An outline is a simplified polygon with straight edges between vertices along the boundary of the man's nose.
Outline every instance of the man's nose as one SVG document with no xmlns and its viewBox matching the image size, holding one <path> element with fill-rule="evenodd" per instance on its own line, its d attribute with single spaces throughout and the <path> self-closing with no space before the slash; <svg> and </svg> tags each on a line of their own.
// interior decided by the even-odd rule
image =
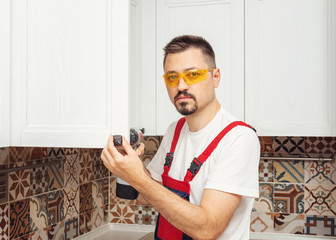
<svg viewBox="0 0 336 240">
<path fill-rule="evenodd" d="M 184 77 L 180 77 L 178 84 L 178 86 L 177 86 L 179 91 L 183 91 L 187 89 L 189 89 L 189 85 L 187 84 L 183 78 Z"/>
</svg>

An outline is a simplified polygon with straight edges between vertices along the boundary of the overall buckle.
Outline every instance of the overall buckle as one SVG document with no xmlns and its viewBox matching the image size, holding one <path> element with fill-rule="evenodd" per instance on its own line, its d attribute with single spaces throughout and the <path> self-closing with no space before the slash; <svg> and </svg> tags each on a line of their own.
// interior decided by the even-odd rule
<svg viewBox="0 0 336 240">
<path fill-rule="evenodd" d="M 188 169 L 192 174 L 193 178 L 199 170 L 203 163 L 200 161 L 195 157 L 191 163 L 190 168 Z"/>
<path fill-rule="evenodd" d="M 168 166 L 170 168 L 174 155 L 174 152 L 168 152 L 165 159 L 165 163 L 164 166 Z"/>
</svg>

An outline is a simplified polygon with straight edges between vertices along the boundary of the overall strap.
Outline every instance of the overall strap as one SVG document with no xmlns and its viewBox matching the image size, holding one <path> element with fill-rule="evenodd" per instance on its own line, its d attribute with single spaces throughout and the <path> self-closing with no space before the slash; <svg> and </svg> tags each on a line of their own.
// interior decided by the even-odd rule
<svg viewBox="0 0 336 240">
<path fill-rule="evenodd" d="M 171 151 L 167 153 L 165 160 L 164 169 L 164 173 L 162 174 L 168 174 L 169 171 L 171 166 L 172 160 L 173 162 L 174 153 L 182 128 L 186 120 L 184 117 L 178 120 L 175 130 L 171 146 L 170 150 Z"/>
<path fill-rule="evenodd" d="M 204 151 L 200 154 L 198 158 L 195 157 L 192 162 L 190 166 L 184 179 L 185 182 L 189 182 L 192 181 L 200 169 L 202 165 L 208 158 L 214 150 L 218 145 L 222 138 L 232 129 L 237 126 L 243 126 L 248 127 L 256 131 L 254 128 L 247 124 L 241 121 L 236 121 L 231 123 L 222 130 L 213 140 Z"/>
</svg>

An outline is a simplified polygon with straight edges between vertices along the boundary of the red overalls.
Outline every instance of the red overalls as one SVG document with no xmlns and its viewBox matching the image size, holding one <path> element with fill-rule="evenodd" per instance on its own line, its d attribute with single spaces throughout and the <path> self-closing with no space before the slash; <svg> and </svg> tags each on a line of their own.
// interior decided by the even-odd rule
<svg viewBox="0 0 336 240">
<path fill-rule="evenodd" d="M 176 126 L 170 150 L 167 154 L 165 159 L 164 170 L 162 177 L 162 181 L 164 186 L 184 199 L 189 201 L 190 191 L 190 186 L 189 182 L 193 180 L 202 165 L 207 159 L 211 154 L 217 146 L 223 137 L 233 128 L 237 126 L 244 126 L 252 128 L 255 131 L 252 127 L 245 123 L 240 121 L 233 122 L 223 129 L 208 146 L 202 153 L 199 157 L 195 157 L 191 163 L 190 168 L 188 169 L 183 181 L 176 180 L 168 176 L 169 171 L 173 160 L 175 148 L 177 144 L 181 130 L 186 120 L 185 118 L 181 118 L 178 122 Z M 155 233 L 155 240 L 191 240 L 192 238 L 180 231 L 167 221 L 164 217 L 159 214 L 156 226 Z"/>
</svg>

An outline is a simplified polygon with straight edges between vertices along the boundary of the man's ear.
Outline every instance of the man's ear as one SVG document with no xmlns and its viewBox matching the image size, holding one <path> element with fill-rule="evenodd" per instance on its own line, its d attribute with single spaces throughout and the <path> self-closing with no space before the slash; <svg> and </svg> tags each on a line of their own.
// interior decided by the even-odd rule
<svg viewBox="0 0 336 240">
<path fill-rule="evenodd" d="M 215 68 L 212 73 L 213 75 L 213 80 L 214 88 L 217 88 L 219 86 L 220 80 L 220 70 L 219 68 Z"/>
</svg>

